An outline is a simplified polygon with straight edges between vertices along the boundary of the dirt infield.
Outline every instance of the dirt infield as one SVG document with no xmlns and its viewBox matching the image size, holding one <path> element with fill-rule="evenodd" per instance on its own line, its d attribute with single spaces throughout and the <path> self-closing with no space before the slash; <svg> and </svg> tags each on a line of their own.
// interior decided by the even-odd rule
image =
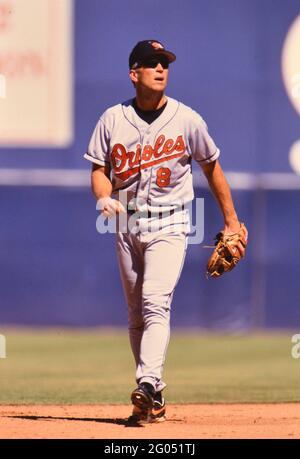
<svg viewBox="0 0 300 459">
<path fill-rule="evenodd" d="M 227 438 L 300 438 L 300 404 L 286 404 L 200 405 L 168 405 L 168 419 L 165 423 L 147 425 L 142 427 L 127 427 L 126 419 L 130 412 L 130 406 L 126 405 L 50 406 L 0 406 L 0 438 L 29 438 L 36 439 L 67 438 L 146 439 L 195 439 L 210 438 L 214 439 Z"/>
</svg>

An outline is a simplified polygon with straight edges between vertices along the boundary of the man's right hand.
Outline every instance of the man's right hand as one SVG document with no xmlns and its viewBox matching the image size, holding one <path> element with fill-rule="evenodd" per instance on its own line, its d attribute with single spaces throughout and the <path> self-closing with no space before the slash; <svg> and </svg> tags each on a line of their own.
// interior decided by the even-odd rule
<svg viewBox="0 0 300 459">
<path fill-rule="evenodd" d="M 126 212 L 124 207 L 120 201 L 113 199 L 112 198 L 108 196 L 108 197 L 99 198 L 97 204 L 97 209 L 99 209 L 104 216 L 110 218 L 114 217 L 117 213 L 123 212 L 125 213 Z"/>
</svg>

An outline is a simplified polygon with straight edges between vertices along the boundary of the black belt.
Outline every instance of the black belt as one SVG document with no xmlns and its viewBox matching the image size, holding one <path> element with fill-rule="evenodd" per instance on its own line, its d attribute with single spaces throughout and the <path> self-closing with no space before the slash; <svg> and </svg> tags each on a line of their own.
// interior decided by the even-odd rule
<svg viewBox="0 0 300 459">
<path fill-rule="evenodd" d="M 177 211 L 181 209 L 172 209 L 169 211 L 160 211 L 156 212 L 146 211 L 138 211 L 135 209 L 127 209 L 127 214 L 129 215 L 133 215 L 138 212 L 138 216 L 144 218 L 149 218 L 154 217 L 162 219 L 164 216 L 170 216 L 174 214 L 176 210 Z"/>
</svg>

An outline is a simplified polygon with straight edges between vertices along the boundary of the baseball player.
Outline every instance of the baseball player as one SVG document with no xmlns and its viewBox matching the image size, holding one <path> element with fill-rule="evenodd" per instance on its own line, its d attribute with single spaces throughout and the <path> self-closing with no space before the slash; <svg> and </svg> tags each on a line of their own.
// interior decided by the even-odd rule
<svg viewBox="0 0 300 459">
<path fill-rule="evenodd" d="M 230 190 L 218 160 L 220 152 L 208 132 L 207 125 L 199 114 L 182 103 L 165 95 L 170 63 L 175 62 L 176 56 L 165 48 L 158 40 L 145 40 L 137 43 L 129 57 L 129 76 L 135 90 L 135 98 L 107 109 L 99 119 L 92 135 L 85 158 L 92 162 L 92 190 L 104 216 L 121 218 L 131 225 L 117 225 L 116 248 L 122 282 L 128 306 L 129 337 L 136 365 L 136 387 L 131 395 L 133 410 L 130 420 L 139 423 L 165 421 L 166 405 L 162 392 L 166 385 L 163 379 L 163 370 L 170 334 L 170 308 L 175 287 L 179 279 L 185 258 L 189 226 L 189 214 L 185 206 L 194 198 L 192 182 L 191 164 L 192 158 L 201 167 L 218 202 L 224 218 L 224 234 L 236 233 L 241 226 L 234 208 Z"/>
</svg>

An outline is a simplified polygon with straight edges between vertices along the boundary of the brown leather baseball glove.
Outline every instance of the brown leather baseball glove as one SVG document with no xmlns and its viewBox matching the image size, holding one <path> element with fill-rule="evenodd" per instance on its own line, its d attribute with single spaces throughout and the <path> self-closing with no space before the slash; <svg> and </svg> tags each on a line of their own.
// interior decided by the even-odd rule
<svg viewBox="0 0 300 459">
<path fill-rule="evenodd" d="M 231 271 L 244 256 L 246 247 L 247 246 L 248 232 L 243 222 L 241 224 L 240 230 L 236 233 L 224 235 L 223 230 L 217 234 L 215 238 L 215 247 L 213 253 L 209 259 L 207 265 L 207 277 L 219 277 L 227 271 Z"/>
</svg>

